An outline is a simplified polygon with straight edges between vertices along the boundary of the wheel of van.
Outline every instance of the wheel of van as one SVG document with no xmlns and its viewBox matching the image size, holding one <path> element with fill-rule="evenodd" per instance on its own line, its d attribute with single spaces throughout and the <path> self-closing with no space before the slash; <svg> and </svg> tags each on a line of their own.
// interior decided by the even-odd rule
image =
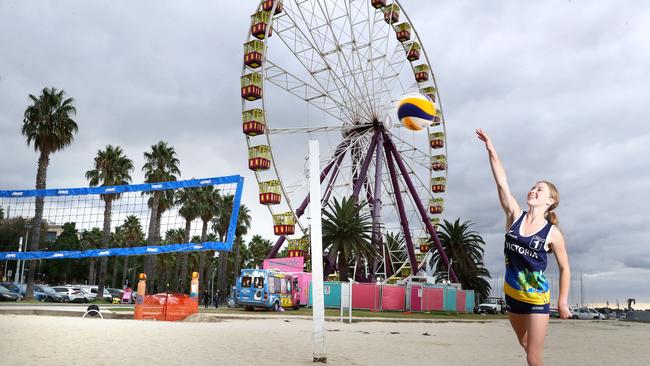
<svg viewBox="0 0 650 366">
<path fill-rule="evenodd" d="M 279 309 L 279 304 L 276 300 L 276 302 L 274 302 L 273 307 L 272 306 L 273 311 L 277 312 Z"/>
<path fill-rule="evenodd" d="M 245 306 L 245 311 L 252 311 L 253 309 L 253 307 L 251 306 Z"/>
<path fill-rule="evenodd" d="M 490 312 L 495 315 L 497 314 L 497 310 L 495 309 L 494 309 Z"/>
</svg>

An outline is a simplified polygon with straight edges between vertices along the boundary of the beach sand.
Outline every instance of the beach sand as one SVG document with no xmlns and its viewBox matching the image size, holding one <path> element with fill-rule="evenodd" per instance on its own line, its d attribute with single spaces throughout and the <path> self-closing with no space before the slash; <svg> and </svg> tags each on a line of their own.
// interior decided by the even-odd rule
<svg viewBox="0 0 650 366">
<path fill-rule="evenodd" d="M 312 321 L 299 319 L 243 320 L 226 320 L 214 322 L 170 322 L 86 319 L 65 317 L 19 315 L 0 315 L 0 365 L 279 365 L 312 365 Z M 326 345 L 329 365 L 526 365 L 525 357 L 506 319 L 482 322 L 387 323 L 379 322 L 362 322 L 350 324 L 326 322 Z M 550 325 L 544 353 L 545 365 L 650 365 L 650 324 L 609 321 L 565 321 L 553 320 Z"/>
</svg>

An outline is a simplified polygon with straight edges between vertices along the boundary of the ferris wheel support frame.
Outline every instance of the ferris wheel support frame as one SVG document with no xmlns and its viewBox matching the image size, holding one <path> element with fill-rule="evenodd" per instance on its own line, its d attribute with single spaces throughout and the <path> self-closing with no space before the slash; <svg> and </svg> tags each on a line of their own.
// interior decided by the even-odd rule
<svg viewBox="0 0 650 366">
<path fill-rule="evenodd" d="M 322 183 L 325 178 L 329 173 L 332 167 L 336 166 L 337 170 L 340 163 L 345 155 L 346 149 L 349 143 L 349 139 L 345 139 L 336 147 L 332 160 L 323 169 L 320 175 L 320 182 Z M 274 258 L 286 239 L 286 235 L 281 235 L 276 242 L 269 253 L 267 254 L 266 259 L 270 259 Z M 301 204 L 297 209 L 295 214 L 297 219 L 301 217 L 310 201 L 310 196 L 308 193 L 307 195 Z M 331 180 L 327 187 L 334 183 Z"/>
<path fill-rule="evenodd" d="M 380 222 L 381 214 L 381 186 L 382 182 L 381 173 L 382 175 L 383 145 L 383 133 L 379 132 L 378 137 L 375 158 L 376 159 L 375 166 L 375 186 L 373 191 L 374 195 L 374 199 L 372 205 L 372 244 L 375 246 L 379 253 L 383 253 L 383 242 L 381 234 Z M 372 265 L 372 273 L 377 274 L 379 267 L 379 263 L 377 259 L 374 259 Z M 387 267 L 384 267 L 384 268 L 387 273 Z"/>
<path fill-rule="evenodd" d="M 400 219 L 400 223 L 405 240 L 407 249 L 407 252 L 412 271 L 416 271 L 417 261 L 415 255 L 413 243 L 407 217 L 405 210 L 398 179 L 392 156 L 392 152 L 389 146 L 389 141 L 385 135 L 384 142 L 384 147 L 386 151 L 387 166 L 388 168 L 392 186 L 398 208 L 398 214 Z"/>
<path fill-rule="evenodd" d="M 458 278 L 454 270 L 450 265 L 449 260 L 437 235 L 436 231 L 431 223 L 428 219 L 428 216 L 420 200 L 416 190 L 410 178 L 403 162 L 397 151 L 397 149 L 387 133 L 384 133 L 384 138 L 386 141 L 386 147 L 390 152 L 392 157 L 395 161 L 401 173 L 402 177 L 415 201 L 416 206 L 426 227 L 429 234 L 433 240 L 437 250 L 444 263 L 449 270 L 450 275 L 455 283 L 459 283 Z M 411 266 L 414 273 L 417 269 L 417 263 L 413 255 Z M 412 244 L 411 242 L 411 248 L 409 248 L 409 257 L 411 257 Z M 396 175 L 395 170 L 391 171 L 391 176 Z"/>
</svg>

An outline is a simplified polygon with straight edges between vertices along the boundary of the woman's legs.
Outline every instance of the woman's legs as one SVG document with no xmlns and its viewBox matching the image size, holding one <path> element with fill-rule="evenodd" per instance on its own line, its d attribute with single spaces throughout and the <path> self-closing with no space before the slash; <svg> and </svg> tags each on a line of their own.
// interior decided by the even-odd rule
<svg viewBox="0 0 650 366">
<path fill-rule="evenodd" d="M 539 366 L 543 365 L 543 352 L 544 342 L 548 328 L 549 318 L 549 314 L 529 314 L 528 319 L 527 334 L 528 332 L 527 343 L 527 360 L 529 365 L 534 366 Z"/>
<path fill-rule="evenodd" d="M 521 345 L 524 349 L 527 355 L 527 361 L 529 365 L 534 366 L 543 365 L 543 347 L 548 325 L 549 318 L 548 314 L 523 314 L 509 313 L 509 319 L 513 329 Z"/>
<path fill-rule="evenodd" d="M 512 327 L 515 332 L 519 342 L 526 352 L 527 351 L 528 323 L 528 314 L 524 314 L 508 313 L 508 316 Z"/>
</svg>

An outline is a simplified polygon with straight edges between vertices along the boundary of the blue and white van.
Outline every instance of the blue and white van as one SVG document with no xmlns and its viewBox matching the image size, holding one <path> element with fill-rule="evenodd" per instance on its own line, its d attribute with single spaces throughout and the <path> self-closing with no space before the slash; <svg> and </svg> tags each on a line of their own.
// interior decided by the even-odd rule
<svg viewBox="0 0 650 366">
<path fill-rule="evenodd" d="M 280 272 L 275 270 L 253 269 L 242 269 L 236 284 L 236 300 L 238 305 L 244 307 L 248 310 L 255 308 L 259 308 L 272 309 L 276 311 L 281 307 L 298 309 L 300 305 L 299 289 L 297 285 L 298 280 L 293 275 Z"/>
</svg>

